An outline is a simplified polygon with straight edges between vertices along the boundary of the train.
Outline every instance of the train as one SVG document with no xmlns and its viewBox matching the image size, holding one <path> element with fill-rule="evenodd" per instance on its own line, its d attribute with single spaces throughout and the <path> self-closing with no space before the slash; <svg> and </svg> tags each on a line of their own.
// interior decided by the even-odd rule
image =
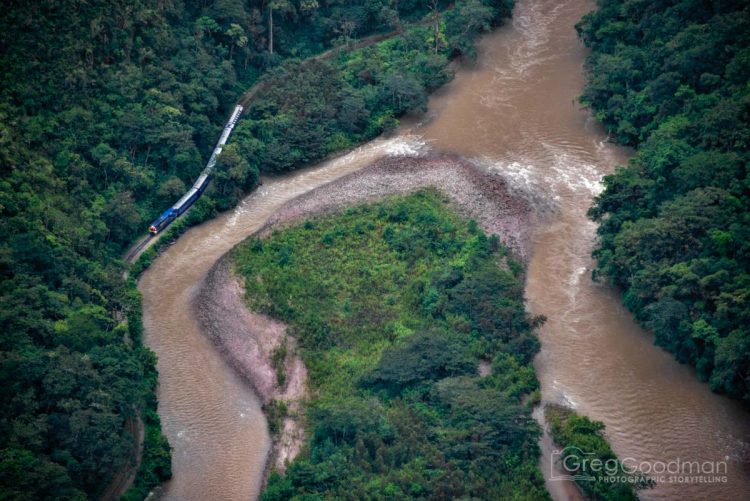
<svg viewBox="0 0 750 501">
<path fill-rule="evenodd" d="M 161 214 L 156 220 L 152 222 L 148 229 L 150 234 L 155 235 L 164 229 L 189 208 L 203 193 L 206 189 L 210 181 L 212 171 L 216 163 L 217 159 L 228 139 L 243 110 L 242 105 L 237 105 L 226 124 L 218 141 L 205 167 L 198 178 L 192 186 L 176 203 Z"/>
</svg>

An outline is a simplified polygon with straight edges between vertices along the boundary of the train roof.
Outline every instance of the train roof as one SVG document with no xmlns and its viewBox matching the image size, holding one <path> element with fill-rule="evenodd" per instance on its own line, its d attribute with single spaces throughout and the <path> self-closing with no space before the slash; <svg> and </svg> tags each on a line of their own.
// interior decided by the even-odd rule
<svg viewBox="0 0 750 501">
<path fill-rule="evenodd" d="M 177 203 L 175 203 L 172 207 L 172 209 L 177 210 L 182 207 L 187 200 L 194 194 L 198 191 L 196 188 L 192 188 L 180 198 Z"/>
<path fill-rule="evenodd" d="M 208 177 L 209 173 L 208 173 L 204 171 L 201 174 L 197 179 L 193 185 L 193 188 L 198 189 L 205 183 Z"/>
</svg>

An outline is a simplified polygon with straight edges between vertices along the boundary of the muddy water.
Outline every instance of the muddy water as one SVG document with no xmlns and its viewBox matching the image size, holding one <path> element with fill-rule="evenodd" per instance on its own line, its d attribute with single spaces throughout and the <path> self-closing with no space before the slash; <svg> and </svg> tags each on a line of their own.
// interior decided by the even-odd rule
<svg viewBox="0 0 750 501">
<path fill-rule="evenodd" d="M 536 361 L 544 401 L 565 403 L 604 423 L 616 453 L 641 461 L 728 461 L 727 483 L 683 485 L 664 483 L 641 496 L 647 499 L 741 499 L 750 489 L 748 474 L 738 462 L 750 432 L 750 415 L 736 404 L 714 394 L 696 380 L 689 368 L 676 364 L 670 356 L 653 346 L 651 338 L 636 326 L 610 289 L 592 284 L 590 254 L 595 228 L 584 216 L 591 199 L 601 189 L 599 178 L 627 159 L 628 152 L 606 143 L 601 130 L 573 101 L 583 85 L 582 68 L 585 51 L 576 40 L 573 25 L 592 5 L 578 0 L 518 0 L 512 24 L 483 39 L 478 63 L 463 65 L 454 81 L 431 100 L 429 114 L 422 122 L 406 123 L 392 138 L 375 141 L 343 157 L 285 177 L 269 180 L 234 210 L 188 232 L 153 264 L 141 279 L 147 344 L 159 355 L 159 410 L 166 434 L 174 448 L 174 478 L 164 489 L 168 499 L 244 499 L 256 497 L 270 440 L 256 399 L 196 328 L 188 307 L 197 285 L 217 258 L 260 226 L 284 201 L 363 166 L 377 157 L 428 148 L 460 152 L 505 175 L 514 184 L 547 200 L 554 213 L 536 238 L 526 291 L 530 310 L 550 318 L 541 331 L 542 350 Z M 547 480 L 555 498 L 572 497 L 569 485 Z M 542 458 L 543 469 L 549 468 L 549 459 Z"/>
</svg>

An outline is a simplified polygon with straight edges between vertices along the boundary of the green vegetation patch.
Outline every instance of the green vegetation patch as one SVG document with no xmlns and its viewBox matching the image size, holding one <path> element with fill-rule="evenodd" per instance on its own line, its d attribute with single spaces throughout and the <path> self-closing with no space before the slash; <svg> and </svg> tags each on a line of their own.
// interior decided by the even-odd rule
<svg viewBox="0 0 750 501">
<path fill-rule="evenodd" d="M 474 224 L 453 214 L 443 196 L 429 189 L 410 195 L 390 198 L 381 203 L 350 208 L 338 215 L 321 217 L 274 233 L 266 239 L 251 238 L 235 250 L 235 268 L 244 276 L 249 307 L 283 320 L 298 340 L 300 354 L 309 371 L 310 398 L 305 404 L 307 444 L 283 477 L 274 472 L 262 497 L 267 500 L 296 498 L 319 499 L 326 497 L 357 499 L 452 497 L 547 499 L 538 465 L 538 427 L 524 398 L 539 387 L 530 361 L 539 347 L 532 329 L 538 321 L 525 315 L 523 299 L 523 271 L 494 236 L 488 237 Z M 479 360 L 491 361 L 492 374 L 483 378 L 478 375 Z"/>
<path fill-rule="evenodd" d="M 572 409 L 548 404 L 545 408 L 545 417 L 550 426 L 550 433 L 554 442 L 563 448 L 559 459 L 562 463 L 564 472 L 579 477 L 576 483 L 590 499 L 620 501 L 637 500 L 637 490 L 653 486 L 653 482 L 629 466 L 622 463 L 614 453 L 603 435 L 604 423 L 576 414 Z"/>
</svg>

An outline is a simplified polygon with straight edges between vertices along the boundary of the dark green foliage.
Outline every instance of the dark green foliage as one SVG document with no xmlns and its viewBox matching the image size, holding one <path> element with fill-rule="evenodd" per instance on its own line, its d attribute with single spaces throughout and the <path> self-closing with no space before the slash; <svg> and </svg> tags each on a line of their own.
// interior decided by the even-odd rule
<svg viewBox="0 0 750 501">
<path fill-rule="evenodd" d="M 276 372 L 277 378 L 277 385 L 283 388 L 286 381 L 286 372 L 285 367 L 288 351 L 287 343 L 285 339 L 278 347 L 274 349 L 271 355 L 271 362 Z"/>
<path fill-rule="evenodd" d="M 284 477 L 272 474 L 263 499 L 341 498 L 352 499 L 430 498 L 543 499 L 547 497 L 537 464 L 539 431 L 524 398 L 539 387 L 530 360 L 538 348 L 537 342 L 512 344 L 525 335 L 536 341 L 524 312 L 520 266 L 497 269 L 498 259 L 507 252 L 497 241 L 449 212 L 443 197 L 430 190 L 403 197 L 396 197 L 375 205 L 358 207 L 278 232 L 263 240 L 252 239 L 235 250 L 236 269 L 244 274 L 249 306 L 284 320 L 299 341 L 301 355 L 309 371 L 310 400 L 305 407 L 308 442 L 303 453 L 290 466 Z M 480 359 L 492 360 L 492 374 L 481 378 L 477 372 Z M 479 294 L 503 295 L 507 301 L 480 301 Z"/>
<path fill-rule="evenodd" d="M 550 426 L 550 434 L 555 443 L 563 449 L 558 460 L 562 462 L 565 474 L 587 477 L 591 479 L 577 480 L 577 484 L 590 499 L 620 501 L 637 501 L 636 490 L 652 487 L 654 482 L 644 475 L 634 472 L 632 464 L 623 465 L 612 450 L 603 435 L 604 424 L 579 415 L 572 410 L 561 406 L 547 405 L 545 409 L 545 417 Z"/>
<path fill-rule="evenodd" d="M 0 481 L 4 487 L 3 497 L 7 499 L 35 501 L 37 499 L 65 498 L 74 500 L 79 499 L 86 499 L 83 493 L 75 489 L 65 468 L 59 464 L 35 455 L 27 449 L 9 448 L 0 451 Z"/>
<path fill-rule="evenodd" d="M 469 355 L 460 339 L 452 339 L 449 335 L 440 332 L 417 333 L 409 337 L 403 345 L 399 345 L 385 350 L 377 367 L 366 377 L 367 385 L 384 388 L 395 394 L 401 393 L 406 388 L 421 382 L 438 380 L 448 377 L 475 373 L 477 370 L 475 357 Z"/>
<path fill-rule="evenodd" d="M 605 0 L 576 27 L 585 43 L 593 49 L 588 62 L 588 82 L 582 99 L 620 142 L 637 146 L 639 151 L 629 164 L 605 179 L 605 190 L 588 213 L 600 223 L 596 273 L 624 289 L 624 301 L 642 324 L 652 329 L 658 344 L 675 353 L 678 360 L 695 365 L 699 378 L 708 381 L 713 389 L 750 401 L 750 203 L 748 169 L 750 138 L 750 89 L 748 65 L 750 50 L 750 11 L 747 2 L 731 1 L 694 2 L 690 1 L 648 2 L 628 0 Z"/>
<path fill-rule="evenodd" d="M 98 497 L 114 474 L 134 460 L 135 438 L 125 427 L 141 415 L 146 428 L 143 460 L 131 499 L 140 498 L 170 474 L 169 446 L 161 435 L 153 392 L 156 384 L 155 359 L 141 344 L 140 304 L 134 283 L 124 283 L 117 257 L 123 246 L 192 181 L 219 131 L 224 112 L 239 89 L 233 65 L 225 63 L 220 44 L 194 37 L 195 6 L 144 1 L 118 4 L 96 1 L 78 5 L 68 2 L 5 2 L 0 20 L 0 163 L 2 167 L 0 249 L 0 372 L 0 447 L 3 451 L 0 497 L 16 497 L 18 491 L 30 499 Z"/>
<path fill-rule="evenodd" d="M 286 403 L 281 400 L 271 400 L 269 403 L 263 406 L 263 411 L 268 423 L 269 430 L 272 435 L 276 436 L 281 429 L 283 421 L 287 414 L 288 410 Z"/>
</svg>

